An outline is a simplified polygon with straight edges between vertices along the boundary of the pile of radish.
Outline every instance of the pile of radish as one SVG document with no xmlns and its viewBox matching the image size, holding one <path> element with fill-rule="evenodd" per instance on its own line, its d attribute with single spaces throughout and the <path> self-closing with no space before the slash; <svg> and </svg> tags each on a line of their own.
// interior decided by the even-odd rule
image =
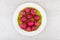
<svg viewBox="0 0 60 40">
<path fill-rule="evenodd" d="M 19 16 L 20 16 L 18 20 L 19 20 L 20 24 L 19 23 L 20 28 L 22 28 L 24 30 L 29 32 L 37 30 L 38 28 L 41 24 L 42 23 L 38 21 L 41 20 L 41 15 L 37 15 L 37 10 L 34 8 L 26 7 L 26 8 L 22 10 L 19 12 Z"/>
</svg>

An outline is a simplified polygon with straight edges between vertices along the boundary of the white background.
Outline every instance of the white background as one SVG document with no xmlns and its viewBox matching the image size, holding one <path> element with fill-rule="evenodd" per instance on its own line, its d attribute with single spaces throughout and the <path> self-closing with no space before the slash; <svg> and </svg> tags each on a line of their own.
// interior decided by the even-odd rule
<svg viewBox="0 0 60 40">
<path fill-rule="evenodd" d="M 60 40 L 60 0 L 0 0 L 0 40 Z M 29 37 L 24 36 L 19 34 L 15 29 L 13 26 L 12 22 L 12 18 L 15 10 L 18 6 L 26 2 L 34 2 L 42 6 L 46 12 L 47 16 L 47 21 L 46 28 L 39 34 L 35 36 Z"/>
</svg>

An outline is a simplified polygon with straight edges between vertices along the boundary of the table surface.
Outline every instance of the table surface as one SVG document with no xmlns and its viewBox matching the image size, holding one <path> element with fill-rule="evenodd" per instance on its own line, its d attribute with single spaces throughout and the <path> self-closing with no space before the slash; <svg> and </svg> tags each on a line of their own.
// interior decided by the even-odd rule
<svg viewBox="0 0 60 40">
<path fill-rule="evenodd" d="M 60 0 L 0 0 L 0 40 L 60 40 Z M 39 34 L 35 36 L 29 37 L 24 36 L 18 33 L 13 26 L 12 22 L 12 18 L 15 10 L 18 6 L 26 2 L 33 2 L 38 4 L 43 7 L 46 12 L 47 18 L 47 23 L 45 29 Z"/>
</svg>

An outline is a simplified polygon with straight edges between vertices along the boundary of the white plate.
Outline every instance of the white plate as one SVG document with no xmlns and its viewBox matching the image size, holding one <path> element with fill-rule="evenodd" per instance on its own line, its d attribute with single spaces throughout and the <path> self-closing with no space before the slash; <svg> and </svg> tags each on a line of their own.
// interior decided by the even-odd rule
<svg viewBox="0 0 60 40">
<path fill-rule="evenodd" d="M 27 36 L 33 36 L 38 34 L 45 28 L 46 22 L 46 14 L 44 10 L 40 5 L 33 3 L 25 3 L 21 5 L 16 9 L 16 10 L 13 16 L 13 24 L 17 31 L 21 34 Z M 21 29 L 18 24 L 17 17 L 18 19 L 18 13 L 23 9 L 27 7 L 32 7 L 37 9 L 41 12 L 42 18 L 42 23 L 39 28 L 35 31 L 31 32 L 27 32 Z"/>
</svg>

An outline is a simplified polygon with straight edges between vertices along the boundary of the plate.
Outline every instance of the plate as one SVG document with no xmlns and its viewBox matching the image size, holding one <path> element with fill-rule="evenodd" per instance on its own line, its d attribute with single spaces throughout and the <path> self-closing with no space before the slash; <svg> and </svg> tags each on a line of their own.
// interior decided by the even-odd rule
<svg viewBox="0 0 60 40">
<path fill-rule="evenodd" d="M 13 18 L 13 24 L 16 30 L 21 34 L 27 36 L 33 36 L 38 34 L 45 28 L 46 22 L 47 21 L 46 14 L 43 8 L 39 5 L 35 3 L 26 3 L 22 4 L 18 7 L 14 13 Z M 31 32 L 27 32 L 23 30 L 19 27 L 17 19 L 18 17 L 19 12 L 23 9 L 27 7 L 31 7 L 35 8 L 39 10 L 42 16 L 42 23 L 39 28 L 35 31 Z"/>
</svg>

